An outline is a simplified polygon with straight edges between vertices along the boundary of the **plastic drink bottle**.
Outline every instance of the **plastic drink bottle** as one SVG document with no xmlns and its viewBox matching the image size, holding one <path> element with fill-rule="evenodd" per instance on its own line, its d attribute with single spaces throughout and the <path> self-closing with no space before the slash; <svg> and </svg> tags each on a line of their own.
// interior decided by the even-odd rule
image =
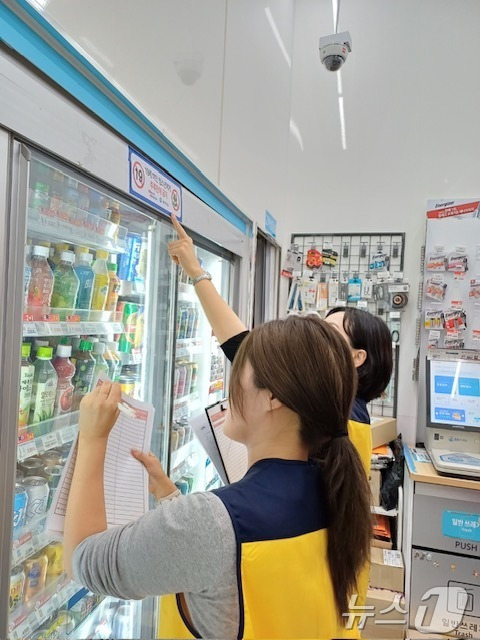
<svg viewBox="0 0 480 640">
<path fill-rule="evenodd" d="M 94 379 L 95 361 L 91 352 L 93 347 L 92 342 L 85 340 L 81 340 L 78 349 L 73 355 L 71 359 L 75 367 L 75 374 L 73 379 L 74 387 L 74 395 L 72 409 L 74 411 L 78 410 L 81 401 L 84 396 L 91 391 Z"/>
<path fill-rule="evenodd" d="M 34 374 L 30 418 L 30 424 L 36 424 L 53 418 L 54 410 L 58 379 L 57 373 L 54 368 L 51 361 L 53 351 L 51 347 L 39 347 L 37 354 L 37 358 L 34 365 Z M 36 437 L 43 434 L 34 429 L 34 433 Z"/>
<path fill-rule="evenodd" d="M 104 356 L 108 366 L 109 372 L 109 378 L 114 382 L 118 381 L 119 379 L 122 367 L 122 362 L 118 354 L 118 342 L 112 341 L 107 343 L 107 349 L 105 352 Z"/>
<path fill-rule="evenodd" d="M 98 250 L 96 253 L 96 259 L 93 266 L 94 278 L 93 295 L 91 307 L 92 310 L 104 310 L 108 293 L 109 283 L 109 275 L 107 265 L 108 251 Z"/>
<path fill-rule="evenodd" d="M 79 281 L 79 286 L 76 303 L 76 309 L 90 309 L 92 301 L 94 279 L 95 275 L 91 266 L 93 259 L 92 253 L 77 253 L 77 264 L 74 269 Z"/>
<path fill-rule="evenodd" d="M 60 264 L 61 260 L 61 256 L 62 252 L 69 251 L 69 245 L 64 243 L 56 243 L 54 248 L 54 252 L 49 261 L 53 264 L 52 269 L 54 269 Z"/>
<path fill-rule="evenodd" d="M 73 252 L 67 251 L 61 252 L 61 260 L 59 264 L 55 269 L 54 274 L 54 285 L 52 299 L 52 306 L 55 308 L 61 308 L 74 309 L 79 288 L 79 280 L 73 268 L 75 257 Z"/>
<path fill-rule="evenodd" d="M 78 207 L 79 209 L 88 211 L 90 207 L 90 203 L 89 190 L 87 186 L 79 182 L 78 187 L 78 194 L 79 192 L 78 201 Z"/>
<path fill-rule="evenodd" d="M 31 358 L 32 363 L 34 362 L 37 356 L 38 349 L 41 347 L 46 347 L 50 346 L 48 340 L 43 340 L 35 339 L 33 343 L 33 347 L 31 349 Z"/>
<path fill-rule="evenodd" d="M 51 177 L 50 175 L 51 171 L 50 167 L 39 162 L 34 168 L 33 177 L 33 187 L 30 200 L 30 206 L 34 209 L 42 211 L 48 209 L 50 204 L 50 197 L 49 197 Z"/>
<path fill-rule="evenodd" d="M 53 274 L 47 260 L 49 256 L 49 248 L 37 245 L 32 249 L 31 269 L 32 269 L 27 299 L 28 306 L 39 307 L 50 307 L 54 281 Z"/>
<path fill-rule="evenodd" d="M 107 298 L 105 306 L 105 311 L 115 311 L 117 306 L 121 282 L 117 275 L 117 264 L 113 263 L 108 263 L 107 269 L 108 267 L 109 282 Z"/>
<path fill-rule="evenodd" d="M 64 174 L 58 170 L 54 170 L 50 192 L 50 210 L 53 212 L 58 213 L 62 210 L 63 206 L 64 188 Z"/>
<path fill-rule="evenodd" d="M 60 415 L 68 413 L 72 410 L 74 385 L 73 387 L 72 379 L 75 373 L 75 365 L 71 362 L 70 358 L 72 351 L 72 347 L 68 345 L 59 344 L 56 351 L 56 356 L 52 363 L 58 377 L 57 393 L 56 394 L 54 415 Z"/>
<path fill-rule="evenodd" d="M 28 424 L 33 387 L 34 371 L 35 371 L 34 366 L 29 359 L 31 347 L 30 344 L 24 343 L 22 346 L 22 355 L 20 377 L 19 417 L 18 420 L 18 425 L 19 433 L 23 432 Z"/>
<path fill-rule="evenodd" d="M 104 372 L 108 377 L 109 373 L 109 369 L 108 364 L 104 356 L 106 351 L 106 347 L 105 343 L 99 342 L 95 342 L 93 346 L 93 358 L 95 359 L 94 378 L 95 380 L 101 372 Z"/>
</svg>

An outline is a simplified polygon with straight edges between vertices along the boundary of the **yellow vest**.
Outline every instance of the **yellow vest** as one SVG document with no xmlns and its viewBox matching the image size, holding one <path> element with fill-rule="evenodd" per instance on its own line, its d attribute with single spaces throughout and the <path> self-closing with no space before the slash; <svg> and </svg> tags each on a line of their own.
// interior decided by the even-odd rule
<svg viewBox="0 0 480 640">
<path fill-rule="evenodd" d="M 321 491 L 316 492 L 315 471 L 312 463 L 280 460 L 263 460 L 252 467 L 242 481 L 215 491 L 227 508 L 233 523 L 237 542 L 238 566 L 238 582 L 240 597 L 240 626 L 237 638 L 254 639 L 360 638 L 358 629 L 345 630 L 337 619 L 327 556 L 327 524 Z M 158 638 L 181 639 L 199 637 L 195 630 L 189 626 L 178 597 L 172 595 L 161 597 Z M 349 421 L 349 434 L 359 453 L 366 471 L 370 469 L 371 437 L 369 425 Z M 359 574 L 357 606 L 365 602 L 368 580 L 369 566 Z M 281 514 L 285 507 L 289 512 L 288 523 Z"/>
</svg>

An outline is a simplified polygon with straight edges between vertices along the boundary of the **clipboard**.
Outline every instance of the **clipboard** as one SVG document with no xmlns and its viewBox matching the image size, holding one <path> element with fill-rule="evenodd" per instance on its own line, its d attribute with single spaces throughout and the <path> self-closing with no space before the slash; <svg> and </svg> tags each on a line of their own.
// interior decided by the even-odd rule
<svg viewBox="0 0 480 640">
<path fill-rule="evenodd" d="M 238 481 L 242 479 L 247 471 L 248 467 L 248 458 L 246 446 L 229 438 L 223 431 L 223 427 L 228 407 L 228 399 L 225 399 L 213 404 L 205 409 L 207 420 L 216 450 L 212 458 L 220 461 L 221 468 L 216 468 L 225 484 L 230 484 Z"/>
</svg>

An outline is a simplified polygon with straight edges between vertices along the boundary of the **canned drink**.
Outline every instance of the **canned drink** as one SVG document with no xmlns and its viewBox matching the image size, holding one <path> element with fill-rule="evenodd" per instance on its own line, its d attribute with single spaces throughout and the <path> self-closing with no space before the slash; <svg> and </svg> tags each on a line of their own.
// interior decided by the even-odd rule
<svg viewBox="0 0 480 640">
<path fill-rule="evenodd" d="M 191 393 L 190 388 L 191 390 L 191 382 L 193 375 L 193 370 L 192 363 L 187 361 L 185 362 L 186 370 L 186 374 L 184 392 L 185 395 L 189 395 Z"/>
<path fill-rule="evenodd" d="M 47 481 L 44 477 L 32 476 L 24 479 L 22 485 L 25 489 L 28 497 L 26 515 L 26 523 L 46 512 L 49 493 L 49 489 Z"/>
<path fill-rule="evenodd" d="M 178 339 L 185 339 L 187 338 L 188 316 L 188 309 L 186 308 L 182 308 L 180 322 L 180 329 L 178 335 Z"/>
<path fill-rule="evenodd" d="M 187 482 L 189 487 L 189 493 L 191 493 L 193 489 L 194 481 L 194 475 L 190 473 L 186 473 L 183 477 Z"/>
<path fill-rule="evenodd" d="M 44 466 L 43 460 L 39 457 L 31 457 L 26 459 L 19 463 L 19 466 L 25 477 L 32 476 L 38 476 L 42 475 Z"/>
<path fill-rule="evenodd" d="M 29 559 L 25 563 L 25 590 L 24 601 L 27 602 L 30 600 L 41 591 L 42 591 L 45 585 L 48 565 L 48 559 L 45 553 L 40 553 L 39 555 Z"/>
<path fill-rule="evenodd" d="M 125 332 L 120 336 L 118 348 L 119 352 L 130 353 L 135 344 L 139 306 L 138 304 L 126 302 L 123 311 L 123 321 Z"/>
<path fill-rule="evenodd" d="M 193 305 L 187 308 L 187 312 L 188 316 L 187 321 L 186 335 L 184 336 L 187 338 L 194 338 L 194 331 L 196 316 L 196 310 Z"/>
<path fill-rule="evenodd" d="M 198 364 L 194 362 L 192 364 L 192 374 L 189 393 L 192 394 L 196 392 L 197 383 L 198 375 Z"/>
<path fill-rule="evenodd" d="M 53 579 L 60 576 L 64 571 L 64 567 L 63 544 L 56 542 L 57 543 L 52 543 L 46 546 L 44 550 L 48 560 L 47 575 L 48 579 Z"/>
<path fill-rule="evenodd" d="M 53 465 L 45 468 L 44 472 L 48 483 L 49 491 L 48 499 L 47 504 L 47 511 L 51 504 L 53 497 L 54 491 L 58 486 L 63 470 L 63 466 L 59 465 Z"/>
<path fill-rule="evenodd" d="M 120 375 L 119 381 L 121 389 L 124 393 L 133 397 L 135 392 L 135 381 L 134 376 L 128 373 Z"/>
<path fill-rule="evenodd" d="M 9 606 L 10 613 L 23 603 L 23 595 L 25 583 L 25 573 L 22 566 L 18 566 L 13 568 L 12 568 L 10 576 Z"/>
<path fill-rule="evenodd" d="M 187 481 L 182 477 L 178 481 L 174 483 L 176 487 L 180 490 L 181 494 L 184 495 L 188 494 L 189 489 L 189 485 Z"/>
<path fill-rule="evenodd" d="M 41 457 L 43 461 L 45 467 L 51 466 L 60 465 L 64 462 L 64 456 L 61 450 L 57 449 L 52 449 L 45 452 Z"/>
<path fill-rule="evenodd" d="M 178 365 L 179 373 L 179 379 L 177 389 L 177 398 L 182 398 L 185 394 L 185 384 L 187 372 L 187 369 L 185 365 L 185 362 L 181 361 Z"/>
<path fill-rule="evenodd" d="M 26 519 L 27 508 L 28 500 L 28 496 L 24 486 L 16 483 L 15 490 L 14 508 L 13 529 L 14 534 L 24 527 Z"/>
</svg>

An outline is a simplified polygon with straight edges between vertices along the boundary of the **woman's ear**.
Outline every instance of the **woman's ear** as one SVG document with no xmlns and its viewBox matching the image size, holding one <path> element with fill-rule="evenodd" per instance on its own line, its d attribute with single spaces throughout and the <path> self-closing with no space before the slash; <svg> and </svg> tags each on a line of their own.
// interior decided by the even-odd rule
<svg viewBox="0 0 480 640">
<path fill-rule="evenodd" d="M 272 394 L 270 396 L 270 410 L 276 410 L 280 408 L 284 407 L 283 403 L 279 400 Z"/>
<path fill-rule="evenodd" d="M 366 350 L 362 349 L 355 349 L 354 351 L 353 349 L 353 354 L 354 364 L 356 368 L 360 367 L 364 364 L 367 359 L 367 354 Z"/>
</svg>

